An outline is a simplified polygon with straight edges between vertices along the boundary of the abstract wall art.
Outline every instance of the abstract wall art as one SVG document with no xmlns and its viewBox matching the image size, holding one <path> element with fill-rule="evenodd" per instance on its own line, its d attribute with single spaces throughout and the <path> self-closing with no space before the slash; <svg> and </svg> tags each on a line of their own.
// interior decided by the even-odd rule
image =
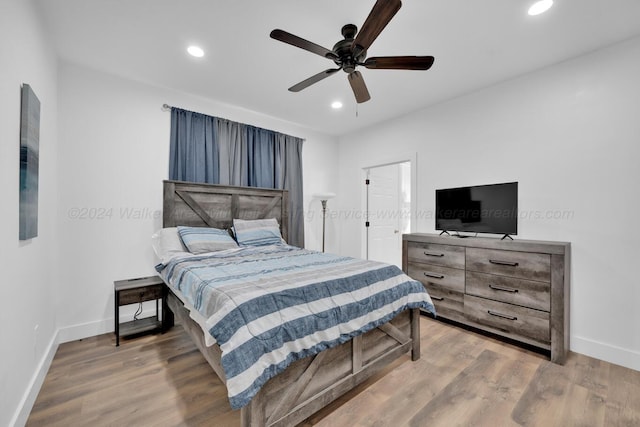
<svg viewBox="0 0 640 427">
<path fill-rule="evenodd" d="M 19 199 L 19 239 L 24 241 L 38 236 L 38 190 L 39 166 L 40 101 L 28 84 L 23 84 L 21 94 L 21 116 L 20 139 L 20 176 Z"/>
</svg>

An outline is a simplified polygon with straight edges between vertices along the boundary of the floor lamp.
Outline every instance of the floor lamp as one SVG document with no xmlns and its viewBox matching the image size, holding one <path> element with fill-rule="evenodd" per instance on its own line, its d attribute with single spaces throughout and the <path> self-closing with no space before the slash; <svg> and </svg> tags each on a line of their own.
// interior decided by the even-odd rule
<svg viewBox="0 0 640 427">
<path fill-rule="evenodd" d="M 325 235 L 326 215 L 326 211 L 327 201 L 332 198 L 336 196 L 334 193 L 317 193 L 319 194 L 314 194 L 314 198 L 319 199 L 322 205 L 322 214 L 323 212 L 322 221 L 322 252 L 325 252 Z"/>
</svg>

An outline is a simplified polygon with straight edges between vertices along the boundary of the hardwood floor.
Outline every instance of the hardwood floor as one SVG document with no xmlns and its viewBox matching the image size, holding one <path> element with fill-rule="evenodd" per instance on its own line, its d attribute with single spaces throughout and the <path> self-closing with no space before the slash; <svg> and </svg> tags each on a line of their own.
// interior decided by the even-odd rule
<svg viewBox="0 0 640 427">
<path fill-rule="evenodd" d="M 421 317 L 422 359 L 412 363 L 408 355 L 395 362 L 391 367 L 305 421 L 301 426 L 448 426 L 640 426 L 640 373 L 578 354 L 571 353 L 565 366 L 553 365 L 542 356 L 514 346 L 446 324 Z M 113 333 L 60 345 L 28 421 L 27 426 L 239 426 L 239 411 L 230 411 L 224 386 L 179 325 L 165 334 L 121 340 L 121 346 L 116 348 Z"/>
</svg>

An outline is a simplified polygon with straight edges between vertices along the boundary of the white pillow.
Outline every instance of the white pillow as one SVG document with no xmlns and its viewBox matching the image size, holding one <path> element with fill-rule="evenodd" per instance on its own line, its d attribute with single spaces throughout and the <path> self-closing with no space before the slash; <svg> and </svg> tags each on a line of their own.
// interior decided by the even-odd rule
<svg viewBox="0 0 640 427">
<path fill-rule="evenodd" d="M 183 245 L 178 233 L 177 227 L 162 228 L 152 235 L 152 247 L 156 255 L 161 263 L 165 264 L 170 260 L 177 255 L 183 255 L 189 253 Z"/>
</svg>

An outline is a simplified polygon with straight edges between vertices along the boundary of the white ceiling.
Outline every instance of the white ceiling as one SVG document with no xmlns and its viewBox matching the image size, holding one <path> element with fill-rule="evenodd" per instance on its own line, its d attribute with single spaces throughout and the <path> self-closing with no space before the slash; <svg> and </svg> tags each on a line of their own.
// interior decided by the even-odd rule
<svg viewBox="0 0 640 427">
<path fill-rule="evenodd" d="M 341 38 L 340 29 L 344 24 L 353 23 L 360 27 L 374 4 L 371 0 L 36 0 L 60 57 L 65 60 L 132 79 L 195 94 L 279 118 L 330 134 L 339 135 L 410 112 L 585 53 L 640 34 L 640 0 L 555 0 L 554 8 L 542 15 L 532 18 L 525 13 L 534 0 L 405 0 L 399 12 L 369 49 L 368 56 L 415 55 L 433 55 L 437 60 L 430 71 L 369 70 L 360 68 L 373 99 L 357 107 L 346 76 L 340 72 L 298 93 L 288 92 L 288 87 L 334 65 L 332 61 L 269 38 L 271 29 L 280 28 L 330 49 Z M 197 44 L 206 51 L 205 58 L 198 59 L 188 56 L 185 50 L 189 44 Z M 341 111 L 331 110 L 330 103 L 340 99 L 345 105 Z"/>
</svg>

